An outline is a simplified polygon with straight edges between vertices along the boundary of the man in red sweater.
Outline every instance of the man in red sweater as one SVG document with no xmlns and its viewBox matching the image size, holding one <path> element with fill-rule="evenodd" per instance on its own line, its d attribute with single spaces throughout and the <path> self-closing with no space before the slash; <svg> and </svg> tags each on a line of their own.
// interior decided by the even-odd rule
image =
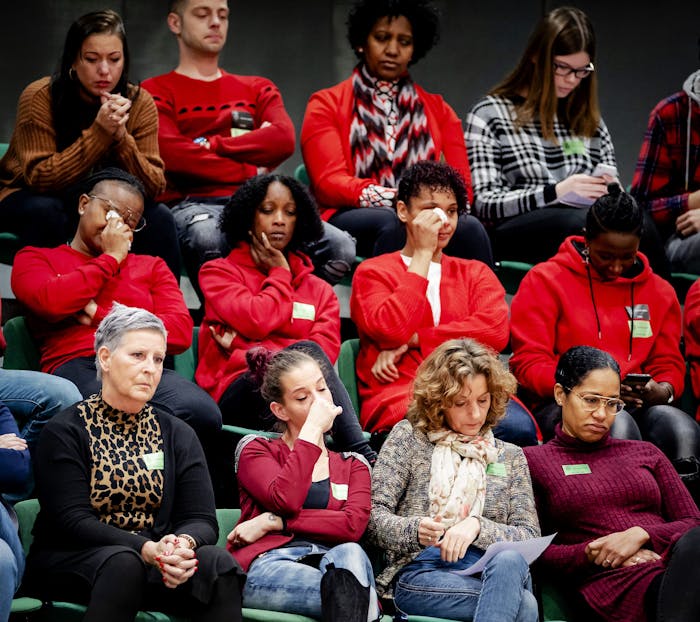
<svg viewBox="0 0 700 622">
<path fill-rule="evenodd" d="M 294 152 L 295 130 L 276 85 L 266 78 L 230 74 L 219 67 L 219 56 L 226 41 L 229 18 L 228 0 L 171 0 L 167 24 L 177 38 L 180 62 L 172 72 L 143 81 L 143 87 L 152 94 L 159 113 L 159 146 L 166 168 L 167 187 L 160 199 L 173 207 L 184 262 L 191 280 L 198 292 L 197 275 L 204 261 L 227 255 L 226 243 L 218 227 L 218 217 L 229 198 L 245 180 L 261 171 L 275 168 Z M 326 225 L 324 237 L 309 252 L 320 276 L 333 283 L 338 281 L 349 269 L 355 257 L 354 240 L 339 230 Z"/>
</svg>

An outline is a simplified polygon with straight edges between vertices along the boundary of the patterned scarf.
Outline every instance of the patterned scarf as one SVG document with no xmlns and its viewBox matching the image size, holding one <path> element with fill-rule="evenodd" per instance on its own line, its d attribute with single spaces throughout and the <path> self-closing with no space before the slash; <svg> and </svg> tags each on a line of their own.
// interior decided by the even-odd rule
<svg viewBox="0 0 700 622">
<path fill-rule="evenodd" d="M 432 453 L 431 476 L 429 487 L 430 517 L 441 516 L 446 529 L 469 516 L 481 516 L 484 505 L 486 485 L 486 466 L 498 459 L 493 434 L 490 430 L 482 437 L 467 437 L 451 430 L 443 429 L 428 433 L 428 439 L 436 445 Z"/>
<path fill-rule="evenodd" d="M 435 160 L 435 146 L 429 130 L 423 105 L 409 76 L 400 78 L 396 95 L 392 95 L 392 89 L 369 75 L 363 65 L 357 65 L 352 74 L 354 98 L 353 116 L 350 128 L 350 146 L 356 177 L 374 179 L 379 185 L 394 188 L 406 168 L 419 161 L 426 160 Z M 387 123 L 395 124 L 392 134 L 394 141 L 393 150 L 387 142 Z M 392 113 L 388 114 L 382 105 L 380 97 L 391 98 Z"/>
</svg>

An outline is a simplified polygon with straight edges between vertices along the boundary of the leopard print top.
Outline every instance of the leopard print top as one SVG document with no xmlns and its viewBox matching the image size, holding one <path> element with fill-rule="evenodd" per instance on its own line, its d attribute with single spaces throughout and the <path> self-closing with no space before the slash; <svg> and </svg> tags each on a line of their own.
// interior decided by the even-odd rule
<svg viewBox="0 0 700 622">
<path fill-rule="evenodd" d="M 159 422 L 151 407 L 147 405 L 137 414 L 126 413 L 113 408 L 103 401 L 101 394 L 96 394 L 77 405 L 78 412 L 88 432 L 91 457 L 91 481 L 90 502 L 102 522 L 130 531 L 136 532 L 153 527 L 156 514 L 162 502 L 164 481 L 163 441 Z"/>
</svg>

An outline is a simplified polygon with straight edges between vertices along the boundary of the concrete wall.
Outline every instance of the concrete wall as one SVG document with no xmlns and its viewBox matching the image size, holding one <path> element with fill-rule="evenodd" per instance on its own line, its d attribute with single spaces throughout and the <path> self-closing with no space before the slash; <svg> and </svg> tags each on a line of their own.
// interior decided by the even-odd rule
<svg viewBox="0 0 700 622">
<path fill-rule="evenodd" d="M 667 0 L 663 3 L 646 0 L 580 0 L 575 4 L 587 12 L 595 25 L 599 43 L 598 61 L 602 110 L 616 146 L 622 181 L 630 182 L 649 112 L 657 101 L 680 88 L 686 76 L 699 67 L 697 40 L 700 33 L 700 3 L 695 0 Z M 347 76 L 355 60 L 345 41 L 344 22 L 349 0 L 273 0 L 250 2 L 231 0 L 232 18 L 222 65 L 232 72 L 264 75 L 274 80 L 282 91 L 290 115 L 299 131 L 308 95 Z M 176 62 L 176 45 L 165 24 L 166 0 L 5 0 L 0 19 L 0 44 L 3 58 L 0 97 L 0 143 L 9 141 L 14 123 L 16 101 L 23 87 L 30 81 L 54 71 L 67 29 L 73 19 L 88 11 L 110 7 L 120 12 L 126 21 L 133 61 L 132 78 L 138 80 L 170 70 Z M 440 91 L 463 119 L 468 107 L 513 66 L 523 49 L 528 34 L 541 13 L 563 3 L 534 0 L 495 0 L 480 3 L 455 0 L 436 0 L 443 13 L 441 43 L 413 69 L 414 78 L 429 90 Z M 298 151 L 282 168 L 290 173 L 301 159 Z"/>
</svg>

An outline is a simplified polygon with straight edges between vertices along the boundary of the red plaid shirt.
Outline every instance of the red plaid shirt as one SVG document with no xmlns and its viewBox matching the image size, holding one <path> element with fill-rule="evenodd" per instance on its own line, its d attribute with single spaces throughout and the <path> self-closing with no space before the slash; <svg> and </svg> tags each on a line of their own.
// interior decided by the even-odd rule
<svg viewBox="0 0 700 622">
<path fill-rule="evenodd" d="M 643 206 L 649 210 L 656 223 L 663 227 L 673 226 L 677 217 L 688 209 L 688 197 L 689 193 L 700 188 L 700 105 L 693 103 L 691 121 L 689 181 L 686 189 L 685 180 L 687 145 L 687 128 L 689 99 L 687 93 L 681 91 L 661 101 L 651 113 L 643 144 L 639 156 L 632 184 L 631 192 Z"/>
</svg>

